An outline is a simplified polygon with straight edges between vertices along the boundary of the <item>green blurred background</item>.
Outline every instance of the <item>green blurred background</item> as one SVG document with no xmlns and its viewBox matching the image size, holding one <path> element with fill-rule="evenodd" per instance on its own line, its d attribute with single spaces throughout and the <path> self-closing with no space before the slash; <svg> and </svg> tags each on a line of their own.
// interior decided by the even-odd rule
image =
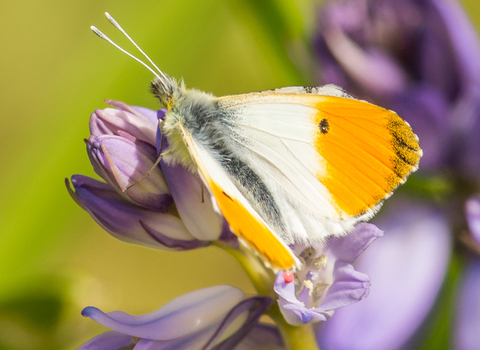
<svg viewBox="0 0 480 350">
<path fill-rule="evenodd" d="M 105 19 L 103 13 L 108 10 L 163 70 L 174 77 L 185 79 L 187 86 L 222 95 L 262 90 L 283 86 L 312 84 L 313 78 L 307 75 L 309 64 L 304 43 L 314 25 L 312 2 L 305 0 L 227 0 L 92 1 L 23 1 L 3 0 L 0 6 L 0 35 L 2 47 L 0 58 L 1 93 L 0 162 L 2 166 L 0 191 L 0 349 L 72 349 L 103 330 L 101 326 L 79 314 L 83 307 L 93 305 L 106 311 L 121 310 L 135 314 L 151 312 L 176 296 L 199 288 L 220 284 L 231 284 L 253 293 L 247 277 L 234 260 L 223 252 L 213 248 L 180 253 L 160 252 L 123 243 L 112 238 L 69 198 L 63 183 L 65 177 L 78 173 L 95 176 L 86 156 L 83 139 L 88 136 L 88 118 L 93 109 L 106 107 L 103 99 L 108 98 L 155 109 L 159 106 L 147 89 L 152 76 L 150 72 L 91 33 L 89 26 L 94 24 L 131 52 L 138 54 Z M 480 3 L 476 0 L 463 2 L 477 27 L 480 22 Z"/>
</svg>

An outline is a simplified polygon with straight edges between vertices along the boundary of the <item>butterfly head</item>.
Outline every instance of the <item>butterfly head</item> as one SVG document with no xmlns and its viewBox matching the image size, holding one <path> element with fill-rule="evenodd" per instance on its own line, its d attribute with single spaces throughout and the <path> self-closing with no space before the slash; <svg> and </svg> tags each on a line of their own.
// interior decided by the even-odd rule
<svg viewBox="0 0 480 350">
<path fill-rule="evenodd" d="M 185 88 L 183 81 L 178 82 L 174 79 L 165 74 L 162 76 L 156 76 L 150 84 L 150 89 L 153 94 L 157 97 L 163 106 L 170 110 L 175 102 L 179 100 L 184 94 L 186 89 Z"/>
</svg>

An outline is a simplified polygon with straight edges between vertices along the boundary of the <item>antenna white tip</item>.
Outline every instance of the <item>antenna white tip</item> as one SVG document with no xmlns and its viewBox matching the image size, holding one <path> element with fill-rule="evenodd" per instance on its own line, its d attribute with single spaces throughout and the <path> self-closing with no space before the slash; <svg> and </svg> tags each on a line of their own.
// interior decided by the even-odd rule
<svg viewBox="0 0 480 350">
<path fill-rule="evenodd" d="M 134 59 L 143 65 L 155 75 L 161 82 L 165 89 L 167 86 L 167 82 L 169 79 L 155 64 L 145 52 L 140 48 L 111 15 L 107 12 L 104 13 L 108 21 L 118 29 L 144 56 L 153 66 L 158 72 L 158 74 L 150 67 L 145 63 L 122 48 L 115 43 L 103 33 L 94 26 L 90 27 L 93 32 L 98 36 L 103 39 L 107 41 L 118 49 Z"/>
<path fill-rule="evenodd" d="M 104 34 L 96 27 L 92 25 L 91 27 L 90 25 L 90 29 L 98 36 L 102 38 L 104 37 Z"/>
<path fill-rule="evenodd" d="M 112 22 L 116 22 L 112 16 L 107 12 L 105 12 L 105 15 L 108 21 L 110 22 L 114 21 Z"/>
</svg>

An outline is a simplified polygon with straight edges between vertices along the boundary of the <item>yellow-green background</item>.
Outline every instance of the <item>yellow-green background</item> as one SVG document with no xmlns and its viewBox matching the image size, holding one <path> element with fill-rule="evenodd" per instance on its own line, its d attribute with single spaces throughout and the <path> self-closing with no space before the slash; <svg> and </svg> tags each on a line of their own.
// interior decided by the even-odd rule
<svg viewBox="0 0 480 350">
<path fill-rule="evenodd" d="M 308 83 L 313 80 L 304 74 L 297 73 L 289 58 L 308 68 L 308 61 L 298 42 L 300 35 L 311 28 L 314 17 L 308 1 L 272 0 L 280 6 L 268 12 L 257 3 L 268 5 L 269 1 L 215 0 L 101 1 L 96 0 L 68 1 L 24 1 L 2 0 L 0 7 L 0 111 L 0 349 L 72 349 L 104 329 L 79 314 L 84 306 L 94 305 L 106 311 L 121 310 L 135 314 L 150 312 L 182 293 L 217 284 L 229 284 L 253 291 L 246 276 L 233 259 L 221 251 L 211 248 L 182 253 L 160 252 L 119 242 L 100 229 L 87 214 L 74 204 L 65 190 L 64 178 L 76 173 L 94 176 L 86 155 L 83 139 L 88 136 L 88 118 L 93 109 L 106 107 L 103 99 L 108 98 L 157 109 L 157 103 L 148 91 L 151 73 L 92 34 L 88 27 L 94 24 L 132 52 L 137 53 L 104 18 L 102 13 L 109 11 L 165 72 L 178 78 L 183 77 L 188 85 L 218 95 L 232 94 Z M 480 20 L 480 2 L 472 0 L 464 3 L 477 28 Z"/>
</svg>

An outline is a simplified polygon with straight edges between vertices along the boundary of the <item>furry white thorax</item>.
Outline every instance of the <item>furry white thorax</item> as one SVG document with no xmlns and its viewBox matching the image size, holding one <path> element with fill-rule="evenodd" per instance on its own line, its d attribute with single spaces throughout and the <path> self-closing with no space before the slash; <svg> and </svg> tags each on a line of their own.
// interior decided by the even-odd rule
<svg viewBox="0 0 480 350">
<path fill-rule="evenodd" d="M 197 172 L 197 167 L 192 158 L 183 138 L 179 125 L 180 124 L 189 130 L 202 129 L 202 121 L 198 114 L 199 110 L 209 114 L 214 113 L 213 100 L 214 96 L 194 89 L 186 89 L 182 81 L 178 87 L 176 81 L 172 80 L 172 95 L 166 96 L 168 111 L 165 116 L 164 123 L 162 131 L 166 138 L 169 146 L 168 149 L 162 152 L 163 161 L 173 165 L 180 164 L 184 166 L 193 173 Z"/>
</svg>

